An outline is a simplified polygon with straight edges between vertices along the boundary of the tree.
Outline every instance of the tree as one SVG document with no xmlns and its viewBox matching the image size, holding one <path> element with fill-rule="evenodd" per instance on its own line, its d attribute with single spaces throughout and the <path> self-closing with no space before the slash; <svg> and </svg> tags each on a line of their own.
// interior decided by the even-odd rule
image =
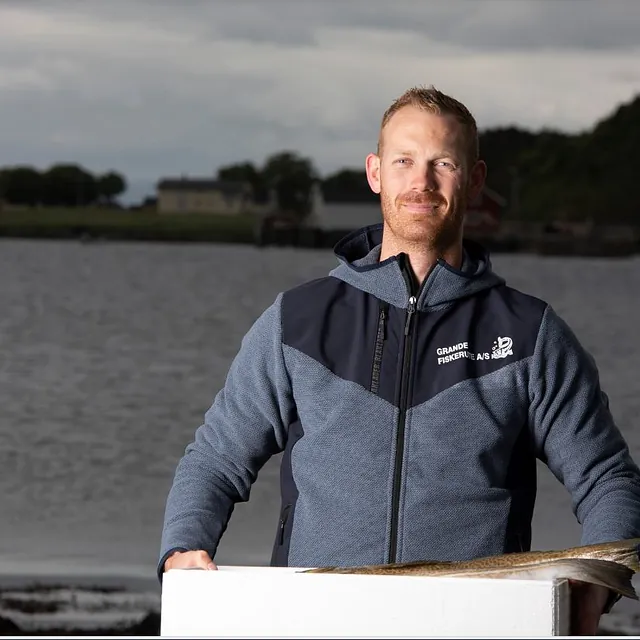
<svg viewBox="0 0 640 640">
<path fill-rule="evenodd" d="M 513 213 L 519 213 L 513 211 L 513 207 L 517 206 L 517 198 L 514 192 L 516 185 L 515 181 L 523 174 L 518 164 L 519 157 L 534 145 L 536 138 L 535 133 L 511 126 L 512 127 L 499 127 L 482 131 L 479 136 L 480 156 L 487 164 L 488 170 L 486 185 L 507 199 L 510 203 Z"/>
<path fill-rule="evenodd" d="M 298 219 L 302 219 L 310 213 L 312 206 L 312 199 L 313 187 L 319 179 L 311 160 L 301 157 L 294 152 L 284 151 L 268 157 L 261 172 L 263 177 L 266 187 L 274 192 L 280 211 L 286 215 L 291 215 Z"/>
<path fill-rule="evenodd" d="M 345 168 L 338 171 L 333 174 L 326 177 L 322 182 L 322 188 L 325 201 L 330 202 L 374 202 L 379 201 L 379 196 L 372 191 L 368 183 L 365 171 Z"/>
<path fill-rule="evenodd" d="M 39 171 L 29 166 L 17 166 L 3 169 L 1 173 L 0 182 L 0 198 L 9 203 L 17 205 L 34 206 L 38 205 L 42 201 L 43 193 L 43 180 Z"/>
<path fill-rule="evenodd" d="M 552 221 L 559 218 L 574 222 L 592 220 L 597 223 L 638 223 L 640 200 L 635 184 L 640 166 L 640 95 L 618 107 L 589 131 L 571 134 L 548 130 L 533 133 L 513 128 L 496 129 L 483 132 L 480 137 L 481 155 L 488 163 L 487 185 L 508 197 L 510 176 L 517 175 L 519 186 L 518 217 L 539 221 Z"/>
<path fill-rule="evenodd" d="M 97 178 L 97 186 L 98 198 L 108 204 L 112 204 L 115 197 L 121 194 L 126 190 L 127 186 L 125 178 L 116 172 L 111 171 Z"/>
<path fill-rule="evenodd" d="M 228 182 L 236 182 L 250 184 L 255 202 L 265 202 L 268 197 L 268 192 L 262 172 L 252 163 L 247 161 L 247 162 L 232 164 L 219 168 L 217 175 L 218 180 Z"/>
<path fill-rule="evenodd" d="M 45 204 L 52 206 L 81 207 L 93 204 L 98 200 L 98 184 L 94 176 L 78 165 L 72 164 L 60 164 L 52 166 L 44 175 L 44 184 Z"/>
</svg>

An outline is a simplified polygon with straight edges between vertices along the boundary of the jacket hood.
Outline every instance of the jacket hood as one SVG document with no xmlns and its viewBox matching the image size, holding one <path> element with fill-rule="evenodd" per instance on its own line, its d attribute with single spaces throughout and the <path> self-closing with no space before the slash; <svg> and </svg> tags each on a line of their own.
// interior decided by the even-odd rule
<svg viewBox="0 0 640 640">
<path fill-rule="evenodd" d="M 341 264 L 331 271 L 330 275 L 341 280 L 397 307 L 406 308 L 411 295 L 403 271 L 404 254 L 393 256 L 380 262 L 383 224 L 377 224 L 362 228 L 348 235 L 336 244 L 334 251 Z M 483 290 L 503 284 L 505 280 L 492 271 L 488 251 L 476 242 L 464 240 L 463 246 L 464 252 L 463 263 L 459 271 L 440 258 L 421 287 L 416 308 L 423 310 L 473 295 Z"/>
</svg>

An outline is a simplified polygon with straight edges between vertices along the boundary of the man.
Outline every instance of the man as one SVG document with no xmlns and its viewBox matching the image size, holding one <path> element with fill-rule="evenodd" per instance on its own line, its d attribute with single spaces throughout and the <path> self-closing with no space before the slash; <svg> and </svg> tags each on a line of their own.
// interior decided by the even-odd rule
<svg viewBox="0 0 640 640">
<path fill-rule="evenodd" d="M 464 105 L 432 88 L 415 88 L 402 95 L 383 116 L 377 153 L 366 157 L 366 172 L 371 189 L 380 195 L 384 223 L 349 235 L 335 247 L 341 264 L 327 276 L 280 294 L 246 335 L 226 381 L 179 464 L 167 504 L 159 570 L 189 567 L 216 569 L 212 559 L 236 501 L 245 501 L 261 467 L 271 455 L 282 451 L 282 510 L 271 564 L 295 566 L 356 565 L 421 560 L 458 560 L 529 549 L 536 482 L 536 456 L 544 461 L 572 494 L 575 514 L 583 526 L 583 545 L 640 536 L 640 473 L 611 417 L 594 363 L 568 327 L 545 302 L 511 289 L 492 271 L 487 253 L 477 245 L 463 240 L 463 216 L 467 203 L 483 189 L 487 167 L 479 158 L 476 122 Z M 581 630 L 594 633 L 609 594 L 602 587 L 581 587 Z"/>
</svg>

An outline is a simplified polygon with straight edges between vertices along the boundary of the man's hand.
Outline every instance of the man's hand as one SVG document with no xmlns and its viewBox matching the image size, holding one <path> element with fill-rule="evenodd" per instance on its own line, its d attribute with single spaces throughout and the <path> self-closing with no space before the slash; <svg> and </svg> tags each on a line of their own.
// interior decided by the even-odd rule
<svg viewBox="0 0 640 640">
<path fill-rule="evenodd" d="M 207 552 L 202 550 L 197 551 L 175 552 L 165 561 L 164 568 L 165 572 L 171 569 L 179 569 L 198 568 L 206 570 L 217 570 L 217 567 Z"/>
<path fill-rule="evenodd" d="M 607 588 L 589 583 L 581 582 L 570 580 L 571 598 L 571 625 L 570 634 L 585 636 L 597 634 L 599 622 L 609 598 L 610 592 Z"/>
</svg>

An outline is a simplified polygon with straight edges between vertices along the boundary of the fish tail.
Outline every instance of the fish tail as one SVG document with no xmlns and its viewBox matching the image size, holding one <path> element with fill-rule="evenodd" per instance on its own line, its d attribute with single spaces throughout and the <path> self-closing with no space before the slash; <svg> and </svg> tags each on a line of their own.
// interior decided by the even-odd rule
<svg viewBox="0 0 640 640">
<path fill-rule="evenodd" d="M 587 581 L 606 587 L 622 595 L 635 600 L 639 600 L 638 596 L 632 583 L 632 578 L 634 574 L 634 570 L 628 566 L 615 561 L 580 558 L 576 560 L 580 567 L 587 577 Z M 578 575 L 573 576 L 567 575 L 569 579 L 574 579 L 584 581 L 584 579 Z"/>
<path fill-rule="evenodd" d="M 584 582 L 602 586 L 619 594 L 635 600 L 639 599 L 632 582 L 634 571 L 623 564 L 609 560 L 579 557 L 575 558 L 552 559 L 543 562 L 517 566 L 488 569 L 477 569 L 473 571 L 462 571 L 456 574 L 448 574 L 453 577 L 486 578 L 538 579 L 551 580 L 565 579 L 571 581 Z"/>
</svg>

